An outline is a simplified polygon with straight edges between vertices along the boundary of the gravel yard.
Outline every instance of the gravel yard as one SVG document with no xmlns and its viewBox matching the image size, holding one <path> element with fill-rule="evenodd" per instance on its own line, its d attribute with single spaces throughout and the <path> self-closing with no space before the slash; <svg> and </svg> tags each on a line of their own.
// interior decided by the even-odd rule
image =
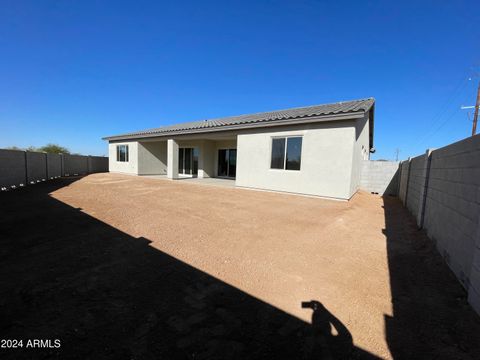
<svg viewBox="0 0 480 360">
<path fill-rule="evenodd" d="M 467 304 L 464 291 L 424 233 L 416 229 L 414 222 L 396 198 L 384 198 L 360 192 L 348 203 L 299 196 L 211 186 L 114 174 L 95 174 L 80 178 L 66 178 L 0 194 L 0 339 L 33 339 L 61 339 L 61 348 L 42 348 L 0 349 L 0 358 L 145 359 L 294 359 L 299 358 L 408 359 L 421 358 L 444 359 L 478 359 L 480 352 L 480 319 Z M 315 300 L 304 308 L 302 302 Z"/>
</svg>

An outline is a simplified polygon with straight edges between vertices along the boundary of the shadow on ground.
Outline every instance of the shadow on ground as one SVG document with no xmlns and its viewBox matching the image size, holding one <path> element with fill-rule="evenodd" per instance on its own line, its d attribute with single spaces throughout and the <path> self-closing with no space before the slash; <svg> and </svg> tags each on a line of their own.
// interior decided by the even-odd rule
<svg viewBox="0 0 480 360">
<path fill-rule="evenodd" d="M 480 319 L 467 302 L 467 294 L 436 249 L 434 243 L 426 236 L 425 232 L 417 229 L 414 219 L 402 205 L 399 199 L 385 196 L 383 200 L 386 226 L 384 233 L 387 238 L 387 249 L 393 310 L 393 317 L 385 316 L 386 337 L 393 359 L 480 359 Z"/>
<path fill-rule="evenodd" d="M 36 185 L 16 191 L 0 194 L 0 339 L 24 339 L 24 349 L 0 349 L 2 359 L 210 359 L 375 359 L 376 357 L 354 346 L 348 329 L 315 299 L 303 305 L 312 313 L 312 326 L 170 256 L 149 246 L 150 240 L 143 238 L 134 238 L 76 209 L 52 198 L 48 194 L 77 180 L 69 178 Z M 26 339 L 61 339 L 61 348 L 25 349 Z M 338 335 L 330 334 L 333 327 Z"/>
</svg>

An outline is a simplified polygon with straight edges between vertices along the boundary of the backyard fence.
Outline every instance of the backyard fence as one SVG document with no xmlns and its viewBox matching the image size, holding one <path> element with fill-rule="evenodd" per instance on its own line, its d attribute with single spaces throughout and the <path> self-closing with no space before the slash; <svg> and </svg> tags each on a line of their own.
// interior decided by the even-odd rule
<svg viewBox="0 0 480 360">
<path fill-rule="evenodd" d="M 414 216 L 419 228 L 423 228 L 434 242 L 447 263 L 468 292 L 468 300 L 475 310 L 480 314 L 480 134 L 455 143 L 432 151 L 428 150 L 425 154 L 403 161 L 400 166 L 400 181 L 398 193 L 399 197 L 405 206 Z"/>
<path fill-rule="evenodd" d="M 396 196 L 398 192 L 398 184 L 399 162 L 393 161 L 380 161 L 364 160 L 362 164 L 360 183 L 360 188 L 371 193 L 382 195 L 392 195 Z"/>
<path fill-rule="evenodd" d="M 28 185 L 64 176 L 68 176 L 101 172 L 108 172 L 108 157 L 90 156 L 62 154 L 52 154 L 48 153 L 14 150 L 0 149 L 0 189 L 5 190 Z"/>
</svg>

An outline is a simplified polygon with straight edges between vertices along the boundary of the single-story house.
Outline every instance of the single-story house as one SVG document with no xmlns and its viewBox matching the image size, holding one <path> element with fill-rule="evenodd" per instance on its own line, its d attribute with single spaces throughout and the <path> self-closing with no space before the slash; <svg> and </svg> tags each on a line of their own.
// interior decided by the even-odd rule
<svg viewBox="0 0 480 360">
<path fill-rule="evenodd" d="M 361 165 L 362 160 L 368 159 L 373 150 L 374 98 L 366 99 L 220 118 L 185 123 L 106 137 L 109 143 L 109 170 L 115 172 L 142 175 L 162 175 L 170 179 L 190 177 L 204 178 L 215 177 L 233 179 L 235 186 L 319 196 L 346 200 L 351 198 L 359 188 Z"/>
</svg>

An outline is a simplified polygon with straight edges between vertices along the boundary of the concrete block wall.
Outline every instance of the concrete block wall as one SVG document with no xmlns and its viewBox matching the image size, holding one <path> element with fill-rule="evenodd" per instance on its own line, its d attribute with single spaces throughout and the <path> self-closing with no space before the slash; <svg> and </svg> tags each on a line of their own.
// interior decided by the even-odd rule
<svg viewBox="0 0 480 360">
<path fill-rule="evenodd" d="M 480 290 L 478 286 L 480 283 L 480 251 L 477 245 L 474 254 L 473 259 L 470 276 L 470 285 L 468 297 L 469 302 L 476 311 L 480 314 Z M 480 230 L 477 234 L 477 239 L 480 238 Z"/>
<path fill-rule="evenodd" d="M 400 167 L 400 177 L 399 175 L 400 181 L 398 195 L 403 204 L 405 205 L 405 202 L 407 194 L 407 187 L 408 183 L 409 171 L 410 162 L 408 161 L 402 161 Z"/>
<path fill-rule="evenodd" d="M 10 188 L 13 186 L 26 185 L 26 154 L 24 151 L 10 150 L 0 149 L 0 188 Z"/>
<path fill-rule="evenodd" d="M 97 172 L 108 172 L 108 157 L 73 155 L 53 154 L 16 150 L 0 149 L 0 190 L 6 190 L 56 178 L 56 177 Z"/>
<path fill-rule="evenodd" d="M 417 218 L 417 224 L 426 231 L 428 236 L 435 241 L 438 250 L 454 273 L 467 291 L 470 304 L 480 315 L 480 135 L 476 135 L 402 163 L 402 170 L 410 166 L 410 176 L 401 176 L 400 189 L 406 189 L 406 206 Z"/>
<path fill-rule="evenodd" d="M 397 195 L 398 189 L 399 166 L 399 162 L 389 161 L 381 161 L 363 160 L 362 165 L 360 181 L 360 188 L 366 191 L 380 194 L 381 195 Z"/>
<path fill-rule="evenodd" d="M 480 134 L 434 151 L 431 156 L 430 176 L 425 209 L 425 227 L 429 236 L 436 241 L 437 247 L 453 271 L 462 283 L 468 289 L 470 302 L 480 314 L 480 278 L 476 277 L 476 272 L 480 267 L 480 232 L 479 228 L 480 206 Z"/>
<path fill-rule="evenodd" d="M 89 169 L 88 156 L 74 155 L 70 155 L 64 154 L 64 175 L 74 175 L 87 174 Z"/>
<path fill-rule="evenodd" d="M 426 179 L 426 175 L 425 171 L 427 166 L 427 160 L 428 160 L 426 155 L 423 155 L 412 158 L 410 161 L 409 175 L 408 192 L 406 195 L 406 200 L 404 204 L 417 219 L 417 226 L 419 223 L 418 217 L 421 210 L 421 203 L 423 200 L 424 188 Z"/>
<path fill-rule="evenodd" d="M 47 180 L 47 171 L 46 154 L 44 153 L 27 151 L 26 153 L 27 165 L 26 170 L 27 168 L 27 183 L 30 184 Z"/>
<path fill-rule="evenodd" d="M 109 160 L 108 157 L 94 156 L 89 156 L 88 159 L 88 172 L 91 173 L 105 172 L 108 171 Z"/>
<path fill-rule="evenodd" d="M 52 154 L 48 153 L 47 155 L 46 153 L 47 161 L 47 178 L 49 179 L 53 179 L 62 176 L 62 155 L 58 154 Z"/>
</svg>

